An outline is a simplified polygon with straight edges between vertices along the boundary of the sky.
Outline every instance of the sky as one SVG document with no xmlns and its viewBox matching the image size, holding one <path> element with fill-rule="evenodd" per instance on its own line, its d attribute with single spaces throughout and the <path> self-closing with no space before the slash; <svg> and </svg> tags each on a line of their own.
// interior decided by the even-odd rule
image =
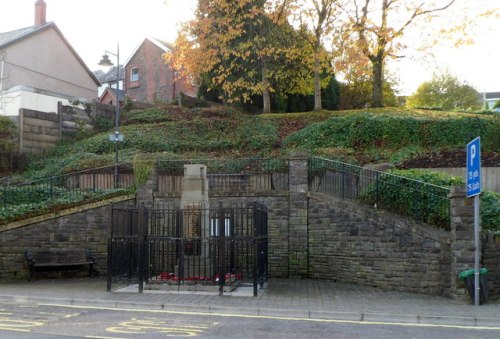
<svg viewBox="0 0 500 339">
<path fill-rule="evenodd" d="M 150 36 L 169 42 L 174 42 L 181 23 L 192 18 L 197 1 L 193 0 L 44 0 L 47 4 L 47 21 L 54 21 L 70 43 L 91 70 L 100 68 L 97 64 L 106 50 L 116 53 L 118 42 L 120 46 L 120 64 L 126 62 L 134 50 L 145 38 Z M 411 57 L 411 52 L 407 50 L 406 57 L 396 63 L 392 63 L 390 68 L 396 73 L 400 83 L 400 94 L 410 94 L 423 82 L 431 79 L 433 72 L 446 69 L 461 80 L 465 81 L 481 92 L 500 92 L 500 20 L 495 18 L 475 28 L 474 45 L 458 47 L 446 46 L 433 48 L 434 58 L 425 60 L 419 57 Z M 2 7 L 0 14 L 0 32 L 5 32 L 34 25 L 34 0 L 0 0 Z M 500 0 L 487 0 L 491 3 L 497 3 L 500 9 Z M 478 0 L 461 0 L 465 3 Z M 418 39 L 418 31 L 414 36 Z"/>
</svg>

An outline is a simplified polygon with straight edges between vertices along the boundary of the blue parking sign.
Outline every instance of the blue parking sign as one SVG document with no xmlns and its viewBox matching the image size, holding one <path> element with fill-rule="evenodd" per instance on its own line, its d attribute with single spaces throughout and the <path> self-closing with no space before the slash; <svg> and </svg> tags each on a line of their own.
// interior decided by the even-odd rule
<svg viewBox="0 0 500 339">
<path fill-rule="evenodd" d="M 467 197 L 472 197 L 481 193 L 481 179 L 480 181 L 481 174 L 480 151 L 480 137 L 477 137 L 467 145 L 467 160 L 466 171 L 467 169 L 466 178 L 466 187 Z"/>
</svg>

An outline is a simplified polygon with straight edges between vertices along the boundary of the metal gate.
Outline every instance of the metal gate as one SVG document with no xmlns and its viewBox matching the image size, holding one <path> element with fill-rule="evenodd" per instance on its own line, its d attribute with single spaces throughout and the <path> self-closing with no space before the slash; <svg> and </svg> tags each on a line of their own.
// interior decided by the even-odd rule
<svg viewBox="0 0 500 339">
<path fill-rule="evenodd" d="M 146 209 L 143 205 L 139 208 L 129 207 L 113 207 L 108 242 L 108 291 L 112 290 L 112 284 L 129 285 L 137 284 L 139 293 L 143 293 L 144 285 L 157 288 L 162 285 L 214 286 L 218 286 L 219 295 L 223 293 L 225 286 L 236 286 L 242 283 L 253 283 L 253 295 L 257 297 L 258 285 L 262 288 L 267 276 L 268 251 L 267 210 L 262 204 L 236 205 L 224 207 L 221 202 L 217 208 L 205 208 L 199 205 L 190 205 L 183 208 Z"/>
</svg>

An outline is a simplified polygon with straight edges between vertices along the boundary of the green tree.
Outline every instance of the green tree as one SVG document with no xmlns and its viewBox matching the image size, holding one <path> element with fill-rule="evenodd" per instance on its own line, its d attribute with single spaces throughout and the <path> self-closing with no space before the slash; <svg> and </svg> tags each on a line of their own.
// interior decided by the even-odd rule
<svg viewBox="0 0 500 339">
<path fill-rule="evenodd" d="M 447 71 L 439 74 L 434 74 L 432 80 L 421 84 L 417 89 L 416 92 L 407 99 L 407 106 L 412 107 L 438 107 L 444 110 L 476 110 L 481 108 L 480 94 L 471 86 L 451 74 Z"/>
</svg>

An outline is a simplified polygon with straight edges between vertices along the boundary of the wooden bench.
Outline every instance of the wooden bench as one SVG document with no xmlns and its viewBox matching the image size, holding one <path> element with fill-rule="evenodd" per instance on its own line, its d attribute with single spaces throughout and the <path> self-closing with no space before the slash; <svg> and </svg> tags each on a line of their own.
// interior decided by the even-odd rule
<svg viewBox="0 0 500 339">
<path fill-rule="evenodd" d="M 29 280 L 34 280 L 36 271 L 39 268 L 55 268 L 59 270 L 73 269 L 77 267 L 88 265 L 89 267 L 89 275 L 91 278 L 94 274 L 94 265 L 96 264 L 96 260 L 91 255 L 88 249 L 68 249 L 46 250 L 31 251 L 27 249 L 25 251 L 25 256 L 29 269 Z"/>
</svg>

